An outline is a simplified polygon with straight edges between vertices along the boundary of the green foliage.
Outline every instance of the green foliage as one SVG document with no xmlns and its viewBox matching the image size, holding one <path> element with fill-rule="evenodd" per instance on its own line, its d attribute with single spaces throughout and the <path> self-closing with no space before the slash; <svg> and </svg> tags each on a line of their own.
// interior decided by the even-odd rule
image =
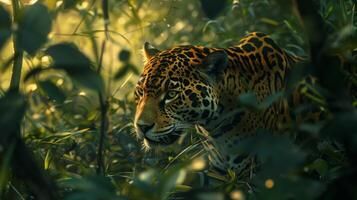
<svg viewBox="0 0 357 200">
<path fill-rule="evenodd" d="M 38 84 L 41 89 L 46 93 L 48 97 L 58 103 L 62 104 L 64 101 L 66 97 L 64 93 L 52 82 L 50 80 L 46 80 L 44 81 L 39 81 Z"/>
<path fill-rule="evenodd" d="M 73 191 L 70 192 L 65 199 L 68 200 L 79 200 L 83 199 L 94 200 L 108 200 L 117 199 L 116 195 L 115 188 L 112 184 L 108 178 L 102 177 L 87 177 L 83 178 L 75 178 L 61 181 L 60 186 L 65 187 L 73 188 Z"/>
<path fill-rule="evenodd" d="M 268 97 L 262 101 L 260 103 L 259 101 L 254 93 L 250 92 L 249 92 L 247 93 L 246 93 L 239 95 L 238 100 L 241 106 L 244 106 L 242 107 L 258 110 L 262 110 L 266 109 L 279 100 L 283 95 L 283 93 L 281 92 L 276 93 Z"/>
<path fill-rule="evenodd" d="M 65 0 L 63 2 L 63 9 L 71 9 L 75 7 L 78 2 L 79 1 Z"/>
<path fill-rule="evenodd" d="M 10 37 L 11 33 L 10 29 L 11 27 L 11 19 L 9 14 L 0 4 L 0 49 L 2 48 L 9 37 Z"/>
<path fill-rule="evenodd" d="M 119 54 L 118 57 L 120 61 L 124 62 L 128 62 L 130 58 L 130 52 L 126 50 L 122 50 Z"/>
<path fill-rule="evenodd" d="M 356 1 L 337 0 L 333 1 L 318 0 L 314 1 L 258 0 L 223 1 L 219 0 L 182 1 L 178 0 L 168 1 L 108 1 L 109 7 L 101 1 L 66 1 L 40 1 L 34 4 L 23 4 L 18 1 L 18 16 L 12 20 L 8 5 L 0 5 L 0 199 L 145 199 L 149 200 L 168 199 L 234 199 L 333 199 L 344 193 L 348 199 L 356 198 L 355 188 L 357 144 L 356 92 L 357 74 Z M 265 99 L 257 99 L 256 95 L 249 92 L 236 97 L 241 106 L 238 111 L 246 109 L 260 110 L 269 107 L 281 98 L 291 98 L 292 91 L 298 90 L 310 100 L 292 111 L 298 115 L 315 108 L 322 110 L 325 117 L 318 122 L 310 121 L 284 123 L 281 131 L 275 132 L 260 130 L 231 149 L 233 155 L 242 153 L 252 155 L 260 161 L 257 170 L 250 180 L 240 179 L 240 175 L 230 170 L 225 174 L 210 170 L 202 144 L 208 139 L 188 129 L 178 143 L 148 151 L 143 150 L 141 143 L 136 140 L 132 122 L 135 111 L 135 104 L 132 93 L 142 67 L 142 55 L 138 50 L 147 39 L 163 49 L 180 44 L 197 44 L 209 46 L 225 47 L 237 43 L 241 37 L 252 30 L 267 33 L 289 52 L 307 59 L 293 68 L 287 83 L 288 90 L 284 93 L 277 93 Z M 13 54 L 13 49 L 25 52 L 24 58 L 20 59 L 24 75 L 19 92 L 2 85 L 8 82 L 6 78 L 11 66 L 18 57 Z M 321 79 L 316 85 L 300 81 L 310 73 Z M 292 9 L 301 14 L 292 16 Z M 312 2 L 319 3 L 315 11 Z M 17 45 L 10 41 L 11 35 Z"/>
<path fill-rule="evenodd" d="M 201 3 L 202 9 L 206 16 L 211 19 L 215 19 L 227 6 L 227 1 L 225 0 L 208 0 L 204 1 L 202 0 L 200 1 Z"/>
<path fill-rule="evenodd" d="M 60 43 L 62 44 L 57 44 L 49 47 L 45 52 L 48 55 L 52 57 L 53 61 L 51 68 L 64 70 L 72 79 L 78 82 L 84 86 L 99 91 L 103 89 L 103 83 L 101 78 L 91 67 L 91 61 L 82 53 L 78 49 L 75 45 L 64 43 Z"/>
<path fill-rule="evenodd" d="M 51 30 L 52 22 L 51 17 L 47 9 L 47 7 L 37 2 L 36 4 L 26 7 L 21 14 L 18 24 L 18 29 L 16 32 L 16 37 L 19 44 L 19 48 L 21 48 L 27 52 L 31 55 L 34 55 L 39 48 L 46 43 L 48 34 Z"/>
<path fill-rule="evenodd" d="M 23 96 L 19 94 L 15 91 L 8 91 L 0 100 L 0 113 L 1 111 L 0 119 L 0 124 L 2 128 L 1 135 L 1 145 L 5 144 L 11 136 L 7 135 L 10 134 L 15 134 L 23 118 L 25 112 L 26 106 L 25 100 Z"/>
</svg>

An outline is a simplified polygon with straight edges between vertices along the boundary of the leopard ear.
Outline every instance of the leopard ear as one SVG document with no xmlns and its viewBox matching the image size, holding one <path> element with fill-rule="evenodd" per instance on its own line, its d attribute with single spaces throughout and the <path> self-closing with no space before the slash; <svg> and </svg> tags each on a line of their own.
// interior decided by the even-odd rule
<svg viewBox="0 0 357 200">
<path fill-rule="evenodd" d="M 228 56 L 225 51 L 216 51 L 207 55 L 204 59 L 202 63 L 203 66 L 202 67 L 206 74 L 207 74 L 212 77 L 216 77 L 221 74 L 221 72 L 225 70 L 227 68 L 228 64 Z"/>
<path fill-rule="evenodd" d="M 159 51 L 159 50 L 152 46 L 149 42 L 145 42 L 144 47 L 144 52 L 146 60 L 148 60 L 154 56 L 161 51 Z"/>
</svg>

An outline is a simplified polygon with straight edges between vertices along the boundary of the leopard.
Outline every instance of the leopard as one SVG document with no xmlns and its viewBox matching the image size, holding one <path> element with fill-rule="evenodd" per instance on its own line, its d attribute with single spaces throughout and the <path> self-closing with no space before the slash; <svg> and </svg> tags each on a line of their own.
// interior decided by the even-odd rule
<svg viewBox="0 0 357 200">
<path fill-rule="evenodd" d="M 253 160 L 250 156 L 232 155 L 229 148 L 236 146 L 239 142 L 259 129 L 276 130 L 292 120 L 288 100 L 280 98 L 264 109 L 236 109 L 241 107 L 239 97 L 244 94 L 253 94 L 258 102 L 262 102 L 271 96 L 285 91 L 287 78 L 294 64 L 303 59 L 284 50 L 269 36 L 261 32 L 252 32 L 242 37 L 238 44 L 227 48 L 219 48 L 194 45 L 186 45 L 174 47 L 166 50 L 159 50 L 146 41 L 144 45 L 144 55 L 146 60 L 143 71 L 138 80 L 134 94 L 136 105 L 134 120 L 134 128 L 138 139 L 147 147 L 163 146 L 171 144 L 178 140 L 187 129 L 194 127 L 200 132 L 205 134 L 211 142 L 204 145 L 209 153 L 209 162 L 217 169 L 221 171 L 234 168 L 239 174 Z"/>
</svg>

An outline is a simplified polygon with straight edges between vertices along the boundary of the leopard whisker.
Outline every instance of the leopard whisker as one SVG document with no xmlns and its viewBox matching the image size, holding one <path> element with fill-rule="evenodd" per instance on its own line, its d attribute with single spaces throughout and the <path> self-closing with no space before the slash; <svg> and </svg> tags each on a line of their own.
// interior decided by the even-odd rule
<svg viewBox="0 0 357 200">
<path fill-rule="evenodd" d="M 143 144 L 141 146 L 143 147 L 141 147 L 143 152 L 145 152 L 146 153 L 150 151 L 151 149 L 150 145 L 145 141 L 147 140 L 143 140 L 141 143 Z"/>
<path fill-rule="evenodd" d="M 175 126 L 177 130 L 178 129 L 186 129 L 192 127 L 192 125 L 188 124 L 179 124 Z"/>
<path fill-rule="evenodd" d="M 166 127 L 163 129 L 155 132 L 158 133 L 166 133 L 174 129 L 175 127 L 175 125 L 171 125 L 171 126 Z"/>
</svg>

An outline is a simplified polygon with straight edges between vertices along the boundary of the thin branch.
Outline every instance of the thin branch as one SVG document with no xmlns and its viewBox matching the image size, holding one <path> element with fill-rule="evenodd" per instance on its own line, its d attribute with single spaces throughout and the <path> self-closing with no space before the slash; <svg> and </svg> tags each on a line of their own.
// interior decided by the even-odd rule
<svg viewBox="0 0 357 200">
<path fill-rule="evenodd" d="M 103 91 L 98 91 L 98 95 L 100 106 L 101 121 L 100 126 L 100 132 L 98 149 L 97 156 L 97 174 L 105 174 L 104 168 L 103 153 L 104 139 L 107 132 L 108 126 L 107 109 L 108 111 L 108 103 L 103 94 Z M 99 75 L 102 69 L 102 65 L 104 53 L 105 52 L 106 40 L 104 39 L 102 43 L 101 50 L 97 71 Z"/>
<path fill-rule="evenodd" d="M 11 79 L 10 84 L 10 89 L 16 90 L 17 91 L 19 90 L 21 75 L 22 66 L 23 54 L 23 50 L 20 48 L 19 47 L 18 42 L 16 37 L 13 37 L 14 55 L 13 66 Z M 13 21 L 16 23 L 18 20 L 19 16 L 19 12 L 21 5 L 21 3 L 17 0 L 12 0 L 13 14 Z"/>
<path fill-rule="evenodd" d="M 103 40 L 101 47 L 101 53 L 99 59 L 99 64 L 97 70 L 97 72 L 99 75 L 102 69 L 102 65 L 104 53 L 106 45 L 106 40 Z"/>
<path fill-rule="evenodd" d="M 98 96 L 100 104 L 101 119 L 100 130 L 100 134 L 98 150 L 97 155 L 97 170 L 96 172 L 99 176 L 99 174 L 103 175 L 105 174 L 104 165 L 103 155 L 104 139 L 108 129 L 108 117 L 107 119 L 108 104 L 107 100 L 105 100 L 101 91 L 99 91 L 98 94 Z"/>
<path fill-rule="evenodd" d="M 81 20 L 75 28 L 72 34 L 76 34 L 76 33 L 81 25 L 83 23 L 89 12 L 86 12 L 81 19 Z M 95 4 L 96 0 L 93 0 L 91 6 L 90 4 L 89 10 L 92 9 Z"/>
<path fill-rule="evenodd" d="M 108 29 L 109 23 L 109 19 L 108 4 L 108 0 L 102 0 L 102 7 L 103 13 L 104 23 L 104 27 L 107 40 L 109 37 Z"/>
</svg>

